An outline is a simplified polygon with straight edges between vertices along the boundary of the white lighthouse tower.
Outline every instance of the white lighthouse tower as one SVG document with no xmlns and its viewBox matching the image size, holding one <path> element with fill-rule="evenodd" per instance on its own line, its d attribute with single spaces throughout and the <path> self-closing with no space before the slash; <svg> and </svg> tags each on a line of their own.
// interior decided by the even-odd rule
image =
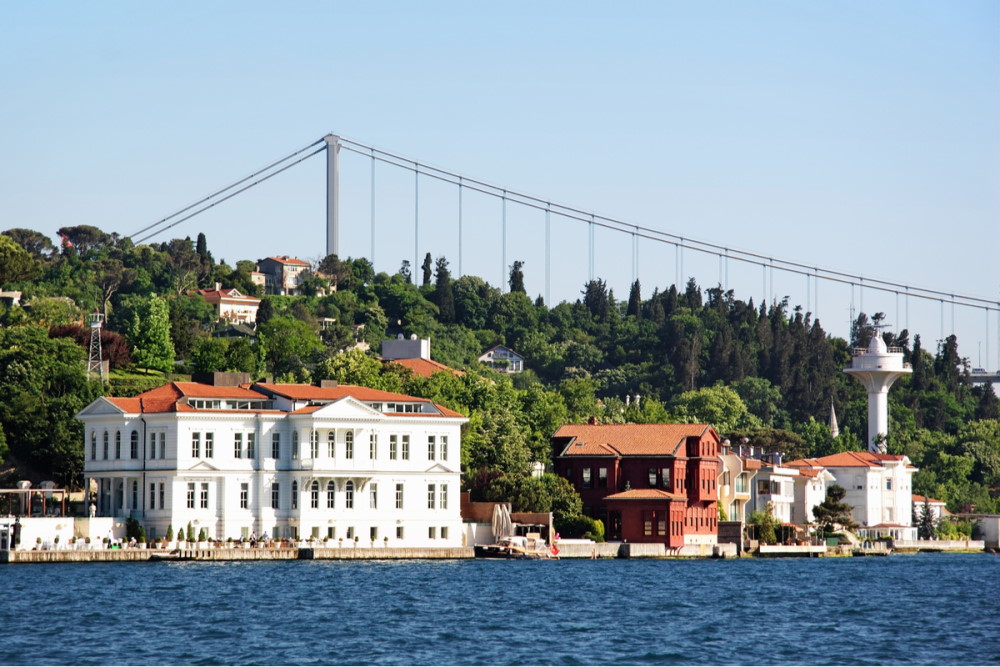
<svg viewBox="0 0 1000 667">
<path fill-rule="evenodd" d="M 877 329 L 867 348 L 857 348 L 852 351 L 852 365 L 843 371 L 861 380 L 867 390 L 869 399 L 868 420 L 868 450 L 874 453 L 884 453 L 886 449 L 884 439 L 888 432 L 888 408 L 887 395 L 891 386 L 900 377 L 913 371 L 910 365 L 903 362 L 903 349 L 896 347 L 888 348 Z"/>
</svg>

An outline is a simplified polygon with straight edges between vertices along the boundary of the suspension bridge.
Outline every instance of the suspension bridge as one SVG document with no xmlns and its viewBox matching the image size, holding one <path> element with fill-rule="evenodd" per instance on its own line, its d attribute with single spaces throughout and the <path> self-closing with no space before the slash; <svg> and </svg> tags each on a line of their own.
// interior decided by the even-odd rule
<svg viewBox="0 0 1000 667">
<path fill-rule="evenodd" d="M 755 296 L 756 290 L 747 285 L 746 267 L 759 270 L 762 300 L 776 301 L 775 274 L 804 281 L 805 310 L 817 317 L 820 312 L 820 285 L 838 285 L 850 293 L 850 320 L 859 312 L 892 312 L 886 305 L 895 303 L 895 330 L 909 329 L 911 304 L 922 309 L 925 324 L 928 307 L 938 310 L 940 342 L 956 331 L 956 316 L 981 317 L 978 356 L 970 358 L 974 382 L 1000 382 L 1000 371 L 991 372 L 990 353 L 993 341 L 1000 353 L 1000 301 L 951 290 L 928 288 L 773 256 L 766 253 L 706 241 L 535 196 L 330 133 L 130 234 L 136 244 L 148 241 L 324 152 L 326 157 L 325 252 L 340 256 L 342 176 L 341 153 L 349 153 L 370 161 L 368 220 L 364 222 L 356 211 L 350 221 L 352 228 L 366 223 L 370 226 L 370 248 L 351 247 L 356 256 L 367 256 L 374 266 L 378 242 L 388 236 L 399 241 L 412 223 L 412 271 L 420 267 L 422 237 L 441 221 L 422 219 L 421 194 L 435 184 L 453 191 L 458 254 L 457 275 L 464 275 L 463 257 L 468 251 L 468 233 L 482 227 L 481 215 L 469 216 L 469 195 L 499 202 L 499 257 L 492 259 L 498 263 L 500 288 L 504 290 L 513 252 L 520 252 L 527 244 L 510 239 L 509 221 L 514 210 L 535 212 L 542 224 L 533 224 L 530 245 L 536 249 L 544 245 L 544 302 L 552 304 L 553 225 L 572 225 L 572 236 L 586 239 L 588 280 L 595 280 L 595 262 L 600 253 L 609 251 L 608 244 L 595 241 L 596 231 L 621 237 L 630 247 L 631 281 L 640 278 L 640 244 L 654 244 L 672 255 L 677 288 L 682 290 L 689 275 L 684 269 L 685 255 L 718 259 L 718 286 L 730 290 L 730 267 L 741 266 L 740 298 Z M 376 212 L 380 208 L 378 166 L 412 174 L 412 221 L 399 214 L 397 195 L 392 196 L 397 207 L 389 230 L 380 229 Z M 700 284 L 713 285 L 717 277 L 700 275 Z M 879 306 L 864 311 L 865 294 Z M 842 302 L 831 307 L 824 303 L 825 311 L 843 310 Z M 478 276 L 485 272 L 480 262 L 475 262 Z M 561 245 L 564 234 L 557 231 L 556 242 Z"/>
</svg>

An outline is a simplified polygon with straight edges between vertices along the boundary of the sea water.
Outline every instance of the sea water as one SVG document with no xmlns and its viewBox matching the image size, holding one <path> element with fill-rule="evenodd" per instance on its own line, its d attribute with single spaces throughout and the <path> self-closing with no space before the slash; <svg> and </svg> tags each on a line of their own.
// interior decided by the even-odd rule
<svg viewBox="0 0 1000 667">
<path fill-rule="evenodd" d="M 615 665 L 676 664 L 884 664 L 917 665 L 1000 664 L 1000 557 L 987 554 L 925 554 L 870 558 L 694 560 L 503 561 L 496 560 L 93 563 L 8 565 L 0 568 L 2 588 L 0 664 L 423 664 L 446 665 L 600 664 Z"/>
</svg>

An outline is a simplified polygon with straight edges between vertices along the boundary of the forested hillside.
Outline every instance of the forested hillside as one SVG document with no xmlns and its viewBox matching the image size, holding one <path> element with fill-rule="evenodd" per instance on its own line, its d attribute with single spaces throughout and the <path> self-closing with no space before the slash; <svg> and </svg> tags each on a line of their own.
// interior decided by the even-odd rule
<svg viewBox="0 0 1000 667">
<path fill-rule="evenodd" d="M 325 258 L 301 283 L 306 296 L 266 296 L 260 307 L 256 340 L 216 337 L 212 307 L 189 290 L 218 283 L 255 296 L 254 261 L 215 261 L 204 236 L 142 246 L 91 226 L 60 229 L 64 242 L 57 248 L 42 233 L 13 228 L 0 235 L 0 288 L 22 291 L 24 307 L 0 305 L 0 453 L 7 485 L 20 476 L 77 484 L 82 466 L 82 430 L 72 415 L 99 394 L 130 395 L 165 381 L 165 375 L 226 369 L 303 383 L 328 378 L 430 397 L 471 417 L 462 445 L 466 487 L 481 497 L 514 497 L 516 505 L 552 509 L 567 516 L 579 513 L 578 501 L 554 475 L 533 481 L 527 474 L 533 460 L 551 465 L 549 437 L 559 424 L 593 417 L 606 422 L 708 421 L 734 441 L 741 438 L 794 457 L 863 448 L 868 403 L 861 384 L 844 374 L 850 347 L 866 345 L 883 315 L 859 315 L 850 341 L 830 337 L 810 314 L 789 303 L 757 304 L 715 287 L 632 284 L 628 299 L 619 301 L 600 279 L 581 286 L 580 299 L 551 306 L 525 294 L 521 263 L 514 262 L 505 291 L 474 276 L 452 277 L 447 259 L 428 255 L 415 276 L 406 261 L 396 274 L 375 273 L 367 259 Z M 897 382 L 890 394 L 890 452 L 907 454 L 918 468 L 914 492 L 946 500 L 951 510 L 1000 511 L 990 490 L 1000 487 L 1000 408 L 991 386 L 972 385 L 954 336 L 930 351 L 915 334 L 882 331 L 888 344 L 902 346 L 915 372 Z M 377 353 L 381 340 L 401 334 L 431 338 L 433 359 L 468 373 L 460 378 L 444 373 L 425 380 L 351 347 L 363 340 Z M 97 309 L 107 315 L 103 346 L 113 371 L 109 387 L 86 381 L 84 362 L 88 333 L 82 315 Z M 525 356 L 528 371 L 509 377 L 478 367 L 477 356 L 499 342 Z M 827 426 L 831 403 L 836 409 L 842 434 L 833 440 Z"/>
</svg>

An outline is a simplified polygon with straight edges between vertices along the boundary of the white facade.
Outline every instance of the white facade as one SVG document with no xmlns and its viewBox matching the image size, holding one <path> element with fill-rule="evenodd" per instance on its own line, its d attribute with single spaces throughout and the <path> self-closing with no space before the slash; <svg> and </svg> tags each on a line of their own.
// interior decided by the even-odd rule
<svg viewBox="0 0 1000 667">
<path fill-rule="evenodd" d="M 460 488 L 460 427 L 467 419 L 426 400 L 358 387 L 319 388 L 301 385 L 255 385 L 252 390 L 188 383 L 173 383 L 131 399 L 99 398 L 78 414 L 86 429 L 84 476 L 96 493 L 97 516 L 135 517 L 155 536 L 164 536 L 170 524 L 176 533 L 190 523 L 197 533 L 203 528 L 213 540 L 250 536 L 333 538 L 339 542 L 398 547 L 461 547 Z"/>
<path fill-rule="evenodd" d="M 915 470 L 910 464 L 908 457 L 864 452 L 843 452 L 815 459 L 806 459 L 790 462 L 791 466 L 818 468 L 823 466 L 833 477 L 833 482 L 845 489 L 843 502 L 852 506 L 852 518 L 864 532 L 885 534 L 904 539 L 915 539 L 916 532 L 912 525 L 912 475 Z"/>
<path fill-rule="evenodd" d="M 795 501 L 795 480 L 798 475 L 798 470 L 778 465 L 765 465 L 757 472 L 752 485 L 752 494 L 751 500 L 747 507 L 751 512 L 755 510 L 765 511 L 769 502 L 775 517 L 783 523 L 792 523 L 792 508 Z"/>
</svg>

